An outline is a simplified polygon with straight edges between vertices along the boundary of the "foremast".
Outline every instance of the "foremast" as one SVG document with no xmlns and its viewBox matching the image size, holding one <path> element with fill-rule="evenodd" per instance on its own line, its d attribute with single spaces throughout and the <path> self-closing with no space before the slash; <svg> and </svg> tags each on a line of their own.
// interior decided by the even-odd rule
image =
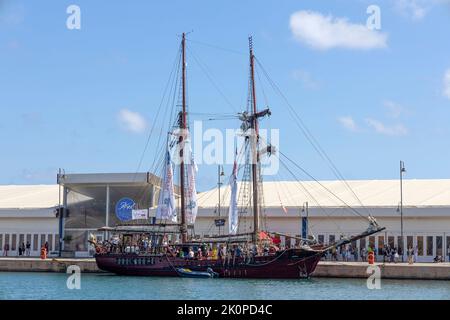
<svg viewBox="0 0 450 320">
<path fill-rule="evenodd" d="M 180 227 L 181 239 L 182 243 L 187 242 L 187 229 L 186 218 L 185 195 L 185 177 L 184 154 L 184 136 L 187 132 L 187 123 L 186 100 L 186 35 L 184 32 L 182 35 L 182 110 L 180 116 L 179 126 L 181 133 L 179 137 L 179 142 L 180 150 L 179 155 L 181 160 L 180 163 L 180 192 L 181 220 Z"/>
<path fill-rule="evenodd" d="M 250 138 L 251 138 L 252 168 L 252 186 L 253 196 L 252 194 L 253 202 L 253 223 L 254 227 L 253 234 L 253 242 L 257 243 L 259 235 L 260 218 L 259 205 L 259 189 L 258 191 L 259 161 L 258 148 L 259 132 L 256 97 L 255 78 L 254 58 L 252 37 L 250 35 L 249 40 L 250 68 L 251 94 L 252 99 L 251 100 L 252 104 L 251 107 L 252 117 L 252 121 L 251 126 L 252 130 Z"/>
</svg>

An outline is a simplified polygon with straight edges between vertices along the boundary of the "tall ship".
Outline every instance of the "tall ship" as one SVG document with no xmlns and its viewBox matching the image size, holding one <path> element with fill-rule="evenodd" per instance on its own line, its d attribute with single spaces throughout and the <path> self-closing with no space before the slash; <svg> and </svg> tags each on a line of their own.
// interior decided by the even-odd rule
<svg viewBox="0 0 450 320">
<path fill-rule="evenodd" d="M 208 237 L 195 236 L 194 228 L 198 207 L 195 183 L 196 179 L 196 167 L 192 151 L 188 119 L 186 73 L 186 34 L 183 32 L 179 54 L 180 73 L 175 86 L 178 86 L 178 111 L 171 121 L 174 123 L 167 135 L 161 158 L 161 181 L 159 187 L 159 196 L 154 218 L 148 218 L 145 223 L 121 225 L 111 228 L 99 229 L 111 235 L 110 240 L 99 243 L 93 237 L 90 241 L 96 250 L 95 257 L 98 267 L 102 270 L 121 275 L 152 276 L 177 276 L 236 278 L 307 278 L 312 275 L 318 263 L 327 252 L 383 230 L 371 215 L 367 215 L 368 228 L 356 236 L 342 238 L 331 244 L 318 243 L 313 237 L 291 237 L 295 240 L 295 245 L 286 244 L 282 246 L 277 240 L 280 234 L 264 222 L 264 210 L 262 174 L 261 165 L 262 157 L 271 157 L 279 151 L 260 136 L 260 120 L 271 115 L 270 108 L 259 110 L 257 104 L 255 74 L 255 60 L 252 38 L 249 37 L 249 83 L 247 109 L 235 116 L 240 122 L 241 147 L 235 146 L 233 170 L 229 180 L 229 199 L 227 219 L 218 219 L 218 223 L 228 220 L 228 232 Z M 176 175 L 180 184 L 174 183 Z"/>
</svg>

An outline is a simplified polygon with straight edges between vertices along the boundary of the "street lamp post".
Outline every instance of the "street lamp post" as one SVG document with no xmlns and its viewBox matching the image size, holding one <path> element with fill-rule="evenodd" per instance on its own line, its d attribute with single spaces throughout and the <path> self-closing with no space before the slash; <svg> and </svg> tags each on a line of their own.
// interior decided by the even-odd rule
<svg viewBox="0 0 450 320">
<path fill-rule="evenodd" d="M 402 262 L 404 262 L 404 256 L 405 248 L 403 229 L 403 173 L 406 172 L 405 166 L 403 161 L 400 161 L 400 207 L 401 227 L 401 234 L 402 254 Z"/>
<path fill-rule="evenodd" d="M 304 221 L 302 216 L 302 237 L 306 239 L 308 238 L 309 232 L 309 220 L 308 222 L 309 216 L 309 207 L 308 202 L 306 202 L 303 204 L 302 213 L 305 213 L 306 216 Z"/>
</svg>

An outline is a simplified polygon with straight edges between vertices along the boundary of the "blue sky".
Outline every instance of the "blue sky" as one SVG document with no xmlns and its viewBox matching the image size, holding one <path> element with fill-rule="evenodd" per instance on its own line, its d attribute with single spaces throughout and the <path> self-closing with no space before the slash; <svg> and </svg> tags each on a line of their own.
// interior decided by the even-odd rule
<svg viewBox="0 0 450 320">
<path fill-rule="evenodd" d="M 189 36 L 188 47 L 207 67 L 212 78 L 234 107 L 230 107 L 188 54 L 189 86 L 189 107 L 192 112 L 232 113 L 245 107 L 247 92 L 247 35 L 253 34 L 255 54 L 346 179 L 389 179 L 398 177 L 398 161 L 405 160 L 408 178 L 450 178 L 450 40 L 450 2 L 446 0 L 408 0 L 334 1 L 134 1 L 130 4 L 124 2 L 71 0 L 67 1 L 0 1 L 0 184 L 22 184 L 53 183 L 59 166 L 69 172 L 132 172 L 136 169 L 179 46 L 179 33 L 194 30 Z M 274 115 L 262 125 L 280 129 L 281 149 L 319 179 L 335 179 L 334 175 L 320 159 L 290 119 L 282 101 L 263 80 L 258 87 L 258 99 L 261 108 L 269 104 Z M 200 165 L 197 188 L 204 190 L 214 186 L 216 167 Z M 81 8 L 81 30 L 68 30 L 66 8 L 73 3 Z M 374 4 L 381 8 L 381 30 L 366 29 L 367 7 Z M 238 122 L 204 122 L 204 127 L 236 127 Z M 151 149 L 145 154 L 143 169 L 149 168 L 155 151 Z M 230 50 L 221 50 L 205 43 Z"/>
</svg>

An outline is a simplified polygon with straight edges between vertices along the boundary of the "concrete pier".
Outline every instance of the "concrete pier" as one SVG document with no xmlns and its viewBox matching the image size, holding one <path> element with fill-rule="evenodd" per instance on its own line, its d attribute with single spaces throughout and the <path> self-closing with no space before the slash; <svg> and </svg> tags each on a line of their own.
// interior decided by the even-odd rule
<svg viewBox="0 0 450 320">
<path fill-rule="evenodd" d="M 416 263 L 412 264 L 404 263 L 375 263 L 374 265 L 379 267 L 381 271 L 381 278 L 388 279 L 403 279 L 426 280 L 450 280 L 450 263 Z M 320 261 L 313 276 L 318 277 L 349 278 L 368 278 L 369 274 L 367 273 L 368 263 L 366 262 L 338 262 Z"/>
<path fill-rule="evenodd" d="M 65 272 L 70 265 L 76 265 L 80 267 L 80 271 L 84 273 L 90 273 L 103 272 L 98 269 L 94 259 L 83 259 L 79 258 L 75 259 L 61 258 L 50 258 L 46 259 L 34 258 L 16 258 L 13 257 L 9 258 L 0 258 L 0 272 Z"/>
<path fill-rule="evenodd" d="M 97 273 L 102 271 L 98 269 L 94 259 L 82 259 L 52 258 L 44 260 L 37 258 L 19 258 L 0 258 L 0 272 L 66 272 L 69 265 L 76 265 L 80 267 L 82 273 Z M 450 263 L 417 263 L 410 265 L 406 263 L 374 263 L 381 268 L 381 277 L 385 279 L 404 279 L 427 280 L 450 280 Z M 337 262 L 321 261 L 317 267 L 313 277 L 352 278 L 366 278 L 370 275 L 367 272 L 368 263 L 364 262 Z"/>
</svg>

